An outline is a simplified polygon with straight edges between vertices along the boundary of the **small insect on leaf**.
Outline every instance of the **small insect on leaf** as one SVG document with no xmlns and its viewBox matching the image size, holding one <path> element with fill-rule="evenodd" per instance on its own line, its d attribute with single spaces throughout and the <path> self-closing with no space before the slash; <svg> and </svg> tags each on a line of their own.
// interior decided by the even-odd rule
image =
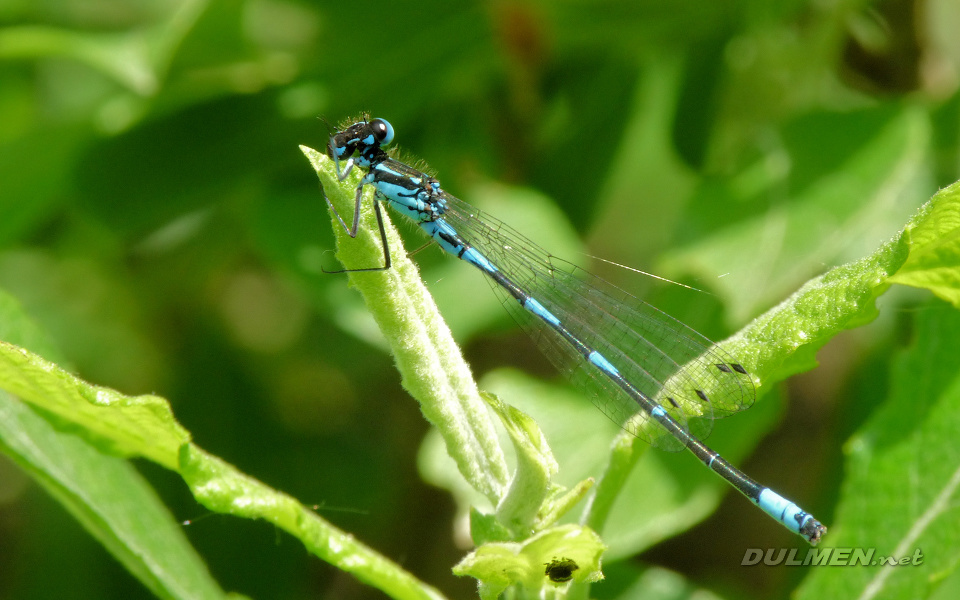
<svg viewBox="0 0 960 600">
<path fill-rule="evenodd" d="M 572 580 L 573 572 L 579 568 L 576 562 L 567 558 L 555 559 L 546 564 L 545 574 L 553 583 L 562 583 Z"/>
</svg>

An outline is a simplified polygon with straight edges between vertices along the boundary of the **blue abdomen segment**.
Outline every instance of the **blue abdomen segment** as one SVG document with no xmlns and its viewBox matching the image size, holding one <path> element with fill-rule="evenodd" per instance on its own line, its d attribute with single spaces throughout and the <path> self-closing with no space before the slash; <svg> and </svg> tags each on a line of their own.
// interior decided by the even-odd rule
<svg viewBox="0 0 960 600">
<path fill-rule="evenodd" d="M 554 327 L 560 327 L 560 320 L 551 312 L 543 306 L 540 302 L 533 298 L 528 296 L 523 302 L 524 308 L 549 324 Z"/>
<path fill-rule="evenodd" d="M 619 372 L 603 355 L 596 351 L 592 351 L 588 356 L 588 360 L 603 371 L 614 376 L 620 376 Z"/>
<path fill-rule="evenodd" d="M 467 244 L 451 226 L 442 219 L 428 221 L 422 221 L 418 224 L 430 237 L 434 239 L 443 250 L 479 268 L 489 275 L 491 275 L 499 270 L 483 254 Z"/>
<path fill-rule="evenodd" d="M 790 530 L 803 536 L 813 544 L 820 538 L 812 539 L 807 532 L 818 529 L 819 523 L 810 515 L 804 511 L 797 505 L 768 488 L 764 488 L 760 493 L 756 501 L 757 505 L 766 513 L 783 524 Z"/>
</svg>

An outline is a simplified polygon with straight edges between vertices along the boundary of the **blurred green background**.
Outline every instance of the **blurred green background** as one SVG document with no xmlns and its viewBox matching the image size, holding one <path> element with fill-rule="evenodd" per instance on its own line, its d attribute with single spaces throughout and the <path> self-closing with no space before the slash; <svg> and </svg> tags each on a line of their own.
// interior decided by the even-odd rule
<svg viewBox="0 0 960 600">
<path fill-rule="evenodd" d="M 0 287 L 17 298 L 82 378 L 132 394 L 162 394 L 199 445 L 297 498 L 452 597 L 473 597 L 475 583 L 449 573 L 464 551 L 453 537 L 454 501 L 417 475 L 417 452 L 427 428 L 346 278 L 319 272 L 336 266 L 330 222 L 315 176 L 297 146 L 324 147 L 327 126 L 365 111 L 393 122 L 399 146 L 429 163 L 448 191 L 481 206 L 563 256 L 548 240 L 574 229 L 585 243 L 581 251 L 679 280 L 707 293 L 691 293 L 603 263 L 590 267 L 632 291 L 647 291 L 657 305 L 715 339 L 726 336 L 828 267 L 861 257 L 890 237 L 937 188 L 957 180 L 960 163 L 960 6 L 953 0 L 810 1 L 578 0 L 511 2 L 316 2 L 285 0 L 0 0 Z M 908 336 L 909 318 L 892 310 L 867 329 L 842 336 L 819 355 L 823 367 L 787 383 L 781 424 L 744 464 L 761 482 L 772 478 L 827 523 L 839 482 L 840 446 L 869 412 L 891 351 Z M 8 462 L 0 459 L 0 598 L 132 598 L 147 594 L 61 507 Z M 178 518 L 197 520 L 185 530 L 222 586 L 258 598 L 383 597 L 307 554 L 300 544 L 265 524 L 203 513 L 178 477 L 143 461 L 137 463 Z M 741 499 L 729 496 L 709 521 L 632 559 L 633 566 L 658 565 L 677 571 L 692 584 L 737 598 L 785 595 L 804 573 L 794 570 L 737 567 L 745 546 L 792 544 Z M 504 366 L 523 368 L 539 379 L 557 379 L 489 292 L 462 293 L 486 285 L 469 268 L 428 249 L 415 256 L 478 377 Z M 614 569 L 593 594 L 610 598 L 622 587 Z M 797 469 L 796 481 L 783 477 L 785 463 Z"/>
</svg>

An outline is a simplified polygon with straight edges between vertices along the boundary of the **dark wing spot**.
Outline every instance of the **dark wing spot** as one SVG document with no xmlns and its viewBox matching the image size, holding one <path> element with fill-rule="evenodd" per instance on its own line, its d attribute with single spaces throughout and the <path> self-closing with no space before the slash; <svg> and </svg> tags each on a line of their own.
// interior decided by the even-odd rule
<svg viewBox="0 0 960 600">
<path fill-rule="evenodd" d="M 674 407 L 679 409 L 680 407 L 673 397 L 668 397 L 667 399 Z"/>
<path fill-rule="evenodd" d="M 731 363 L 731 367 L 736 371 L 742 374 L 747 374 L 747 372 L 745 368 L 741 365 L 737 363 Z"/>
<path fill-rule="evenodd" d="M 706 394 L 701 390 L 695 390 L 696 393 L 698 397 L 699 397 L 704 401 L 708 402 L 710 401 Z"/>
<path fill-rule="evenodd" d="M 720 371 L 726 373 L 730 373 L 731 369 L 728 365 L 721 363 L 715 365 Z"/>
</svg>

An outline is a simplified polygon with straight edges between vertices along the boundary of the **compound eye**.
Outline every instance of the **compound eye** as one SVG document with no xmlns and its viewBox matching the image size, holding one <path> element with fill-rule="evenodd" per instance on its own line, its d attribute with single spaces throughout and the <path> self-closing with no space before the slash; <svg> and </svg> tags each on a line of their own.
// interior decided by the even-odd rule
<svg viewBox="0 0 960 600">
<path fill-rule="evenodd" d="M 394 140 L 394 130 L 391 124 L 387 121 L 383 119 L 377 118 L 370 122 L 370 128 L 380 145 L 389 145 Z"/>
</svg>

